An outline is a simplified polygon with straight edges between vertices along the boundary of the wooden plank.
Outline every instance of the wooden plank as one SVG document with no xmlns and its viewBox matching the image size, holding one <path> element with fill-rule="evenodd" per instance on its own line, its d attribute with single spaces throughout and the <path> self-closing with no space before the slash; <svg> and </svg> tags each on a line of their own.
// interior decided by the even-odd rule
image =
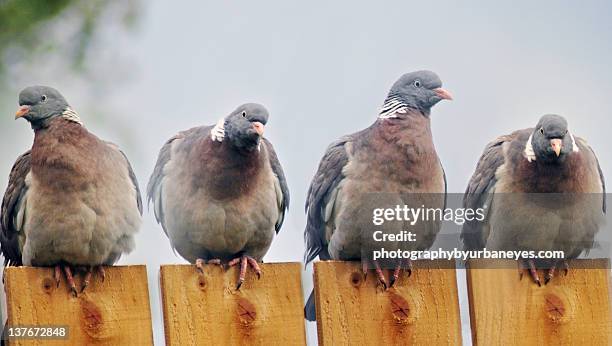
<svg viewBox="0 0 612 346">
<path fill-rule="evenodd" d="M 56 287 L 52 268 L 10 267 L 5 269 L 5 287 L 7 299 L 8 326 L 44 326 L 51 325 L 68 326 L 70 335 L 67 340 L 20 339 L 12 340 L 9 345 L 153 345 L 153 339 L 146 269 L 144 265 L 124 266 L 105 267 L 106 277 L 104 281 L 95 273 L 87 290 L 75 298 L 70 292 L 63 278 L 60 285 Z M 82 276 L 78 274 L 75 280 L 79 288 Z"/>
<path fill-rule="evenodd" d="M 364 283 L 360 263 L 354 262 L 326 261 L 316 262 L 314 268 L 318 337 L 320 345 L 460 345 L 462 341 L 461 336 L 458 297 L 454 262 L 425 260 L 413 262 L 414 270 L 410 277 L 404 272 L 394 287 L 385 291 L 378 287 L 376 276 L 370 270 Z"/>
<path fill-rule="evenodd" d="M 301 263 L 269 263 L 260 265 L 263 273 L 259 281 L 250 269 L 240 291 L 235 289 L 238 273 L 237 268 L 233 267 L 224 271 L 219 265 L 209 265 L 205 267 L 204 280 L 201 280 L 193 265 L 165 265 L 160 267 L 160 285 L 166 342 L 167 346 L 180 345 L 219 345 L 223 344 L 242 345 L 306 345 L 306 339 L 303 312 L 303 297 L 301 285 Z"/>
<path fill-rule="evenodd" d="M 569 274 L 565 277 L 561 271 L 546 285 L 538 287 L 526 273 L 520 281 L 517 262 L 508 260 L 472 260 L 468 264 L 467 280 L 473 343 L 477 345 L 612 345 L 612 316 L 609 260 L 575 260 L 570 262 Z M 542 279 L 544 272 L 539 270 L 539 274 Z"/>
</svg>

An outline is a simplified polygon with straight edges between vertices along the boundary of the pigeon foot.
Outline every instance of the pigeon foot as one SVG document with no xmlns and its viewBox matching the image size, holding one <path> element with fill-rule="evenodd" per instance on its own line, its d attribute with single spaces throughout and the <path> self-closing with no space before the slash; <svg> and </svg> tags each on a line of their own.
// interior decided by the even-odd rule
<svg viewBox="0 0 612 346">
<path fill-rule="evenodd" d="M 204 268 L 205 262 L 203 259 L 199 258 L 197 258 L 195 262 L 195 267 L 199 274 L 203 275 L 204 273 Z"/>
<path fill-rule="evenodd" d="M 240 263 L 240 269 L 239 276 L 236 288 L 236 290 L 239 290 L 245 279 L 246 271 L 249 266 L 254 270 L 259 280 L 261 277 L 261 270 L 256 260 L 250 256 L 243 255 L 233 259 L 228 263 L 228 266 L 234 266 Z"/>
<path fill-rule="evenodd" d="M 54 279 L 56 283 L 56 288 L 59 288 L 61 279 L 62 271 L 62 269 L 60 265 L 56 265 L 54 268 Z"/>
<path fill-rule="evenodd" d="M 197 258 L 195 262 L 195 266 L 197 271 L 200 278 L 200 282 L 203 283 L 204 283 L 205 278 L 204 273 L 204 268 L 205 262 L 203 259 L 199 258 Z"/>
<path fill-rule="evenodd" d="M 545 285 L 553 278 L 557 269 L 559 269 L 560 264 L 563 268 L 564 275 L 567 276 L 569 272 L 569 265 L 568 260 L 564 259 L 560 261 L 555 261 L 551 268 L 548 269 L 545 275 Z"/>
<path fill-rule="evenodd" d="M 530 259 L 523 262 L 519 259 L 519 279 L 522 280 L 524 270 L 528 270 L 529 273 L 532 279 L 537 285 L 541 287 L 541 281 L 537 272 L 534 261 Z"/>
<path fill-rule="evenodd" d="M 390 280 L 389 288 L 393 287 L 399 278 L 402 269 L 404 269 L 408 274 L 409 278 L 412 274 L 413 267 L 412 262 L 409 258 L 405 260 L 399 260 L 391 277 Z"/>
<path fill-rule="evenodd" d="M 72 270 L 69 265 L 64 265 L 63 268 L 64 273 L 66 277 L 67 282 L 74 297 L 78 297 L 78 293 L 74 279 L 73 275 Z"/>
<path fill-rule="evenodd" d="M 378 284 L 383 287 L 383 291 L 387 289 L 389 287 L 385 278 L 382 270 L 379 263 L 375 260 L 363 259 L 361 261 L 362 266 L 363 280 L 365 282 L 367 278 L 367 273 L 370 268 L 369 269 L 369 265 L 371 262 L 374 266 L 374 270 L 376 274 L 377 280 L 378 278 Z"/>
<path fill-rule="evenodd" d="M 361 262 L 362 266 L 363 282 L 366 282 L 367 278 L 368 266 L 368 260 L 363 258 Z"/>
<path fill-rule="evenodd" d="M 197 258 L 195 262 L 195 266 L 197 271 L 200 278 L 200 284 L 204 284 L 205 280 L 204 269 L 205 264 L 209 264 L 218 265 L 225 269 L 225 268 L 221 260 L 222 259 L 212 259 L 205 261 L 204 259 L 198 258 Z"/>
<path fill-rule="evenodd" d="M 62 274 L 65 276 L 67 284 L 70 289 L 70 291 L 74 297 L 78 297 L 78 292 L 83 293 L 89 285 L 94 272 L 96 269 L 101 276 L 103 282 L 105 278 L 105 272 L 102 266 L 93 266 L 74 268 L 67 264 L 59 264 L 54 267 L 54 273 L 53 278 L 55 282 L 57 287 L 59 288 Z M 80 270 L 81 270 L 85 273 L 82 284 L 79 291 L 75 281 L 75 277 Z"/>
<path fill-rule="evenodd" d="M 554 276 L 555 275 L 556 267 L 554 264 L 552 267 L 547 269 L 544 278 L 544 284 L 547 285 Z"/>
<path fill-rule="evenodd" d="M 81 293 L 83 293 L 89 285 L 92 277 L 94 268 L 93 266 L 89 266 L 86 270 L 85 276 L 84 276 L 82 285 L 81 289 Z"/>
<path fill-rule="evenodd" d="M 219 259 L 211 259 L 206 262 L 207 264 L 222 265 L 222 261 Z"/>
<path fill-rule="evenodd" d="M 564 273 L 564 276 L 567 276 L 569 273 L 569 263 L 567 259 L 563 259 L 562 262 L 563 269 Z"/>
<path fill-rule="evenodd" d="M 104 282 L 106 277 L 106 274 L 104 269 L 103 266 L 99 265 L 97 266 L 90 266 L 86 268 L 85 269 L 85 274 L 81 288 L 81 293 L 85 292 L 86 289 L 89 285 L 94 272 L 96 272 L 100 275 L 102 282 Z"/>
<path fill-rule="evenodd" d="M 373 260 L 372 262 L 374 263 L 375 269 L 376 274 L 378 279 L 379 284 L 382 286 L 384 292 L 388 287 L 387 283 L 379 263 L 377 261 Z"/>
</svg>

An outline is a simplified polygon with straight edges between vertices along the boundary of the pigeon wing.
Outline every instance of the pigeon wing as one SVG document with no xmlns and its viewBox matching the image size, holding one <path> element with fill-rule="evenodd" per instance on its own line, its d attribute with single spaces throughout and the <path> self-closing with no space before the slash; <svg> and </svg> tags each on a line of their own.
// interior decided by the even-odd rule
<svg viewBox="0 0 612 346">
<path fill-rule="evenodd" d="M 31 158 L 30 151 L 28 151 L 19 157 L 13 166 L 9 178 L 9 182 L 3 198 L 1 207 L 0 228 L 1 228 L 0 237 L 1 250 L 5 259 L 4 265 L 22 265 L 21 249 L 19 243 L 19 237 L 23 230 L 23 222 L 25 218 L 26 208 L 26 200 L 25 196 L 28 189 L 26 181 L 26 177 L 30 171 L 30 162 Z"/>
</svg>

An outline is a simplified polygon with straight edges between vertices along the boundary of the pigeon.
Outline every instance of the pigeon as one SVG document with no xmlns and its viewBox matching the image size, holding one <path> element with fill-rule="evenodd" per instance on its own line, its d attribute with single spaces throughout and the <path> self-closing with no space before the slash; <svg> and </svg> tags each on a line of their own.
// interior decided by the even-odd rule
<svg viewBox="0 0 612 346">
<path fill-rule="evenodd" d="M 269 116 L 267 110 L 260 104 L 248 103 L 240 106 L 213 126 L 196 127 L 179 133 L 166 142 L 160 151 L 158 159 L 147 188 L 149 202 L 153 202 L 155 215 L 169 239 L 172 247 L 180 255 L 195 266 L 203 278 L 203 264 L 234 265 L 240 264 L 239 278 L 236 287 L 240 288 L 245 279 L 247 267 L 251 267 L 259 278 L 261 271 L 258 264 L 270 248 L 274 235 L 280 231 L 290 200 L 289 191 L 283 170 L 272 144 L 262 135 Z"/>
<path fill-rule="evenodd" d="M 322 260 L 362 260 L 364 276 L 370 264 L 374 265 L 379 284 L 386 288 L 387 283 L 378 262 L 368 263 L 370 258 L 364 258 L 364 254 L 381 248 L 381 244 L 366 244 L 366 240 L 371 239 L 371 228 L 364 228 L 359 216 L 372 204 L 371 194 L 387 195 L 392 199 L 400 193 L 409 199 L 392 200 L 400 205 L 409 202 L 410 194 L 433 193 L 443 198 L 436 204 L 441 206 L 445 203 L 446 181 L 444 172 L 433 143 L 430 121 L 431 108 L 441 100 L 452 100 L 451 94 L 443 88 L 440 78 L 432 71 L 419 71 L 405 74 L 393 84 L 375 122 L 364 130 L 342 137 L 329 145 L 321 161 L 308 190 L 306 205 L 307 223 L 305 230 L 305 241 L 306 245 L 305 260 L 306 264 L 318 257 Z M 439 225 L 430 224 L 417 235 L 418 241 L 410 245 L 413 250 L 430 248 L 439 230 Z M 391 278 L 389 287 L 393 286 L 403 268 L 411 272 L 410 260 L 398 262 Z M 305 318 L 311 321 L 315 320 L 314 296 L 312 292 L 305 307 Z M 401 231 L 403 223 L 394 223 L 384 230 L 391 232 Z M 400 245 L 396 244 L 385 244 L 386 248 Z"/>
<path fill-rule="evenodd" d="M 569 132 L 567 120 L 559 115 L 549 114 L 541 117 L 534 128 L 523 129 L 497 138 L 486 146 L 466 189 L 463 202 L 465 208 L 484 208 L 485 219 L 466 222 L 463 227 L 461 236 L 466 250 L 478 250 L 486 248 L 490 250 L 551 251 L 564 251 L 565 258 L 554 260 L 545 272 L 545 284 L 551 280 L 558 266 L 563 265 L 566 275 L 568 268 L 567 261 L 594 247 L 594 237 L 604 220 L 606 210 L 604 177 L 595 153 L 585 140 Z M 535 284 L 542 285 L 536 269 L 536 260 L 523 258 L 519 262 L 520 276 L 527 268 Z"/>
<path fill-rule="evenodd" d="M 19 93 L 19 108 L 14 118 L 24 118 L 29 122 L 34 132 L 34 141 L 31 149 L 19 157 L 12 168 L 7 189 L 2 200 L 0 223 L 0 243 L 5 265 L 45 266 L 54 267 L 54 277 L 58 286 L 63 271 L 71 291 L 76 296 L 78 292 L 74 281 L 73 270 L 85 271 L 81 292 L 89 285 L 93 273 L 96 269 L 104 280 L 104 265 L 112 265 L 124 254 L 134 249 L 134 237 L 141 224 L 142 204 L 137 180 L 127 157 L 116 145 L 98 138 L 84 127 L 78 114 L 55 88 L 44 86 L 30 86 Z"/>
</svg>

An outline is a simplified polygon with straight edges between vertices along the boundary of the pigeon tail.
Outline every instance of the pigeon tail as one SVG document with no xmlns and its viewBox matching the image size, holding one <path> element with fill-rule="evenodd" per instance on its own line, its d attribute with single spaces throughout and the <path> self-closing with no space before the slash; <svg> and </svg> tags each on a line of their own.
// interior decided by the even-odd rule
<svg viewBox="0 0 612 346">
<path fill-rule="evenodd" d="M 311 322 L 316 321 L 316 315 L 315 302 L 314 289 L 312 290 L 310 294 L 308 299 L 305 305 L 304 312 L 304 313 L 306 320 L 311 321 Z"/>
</svg>

